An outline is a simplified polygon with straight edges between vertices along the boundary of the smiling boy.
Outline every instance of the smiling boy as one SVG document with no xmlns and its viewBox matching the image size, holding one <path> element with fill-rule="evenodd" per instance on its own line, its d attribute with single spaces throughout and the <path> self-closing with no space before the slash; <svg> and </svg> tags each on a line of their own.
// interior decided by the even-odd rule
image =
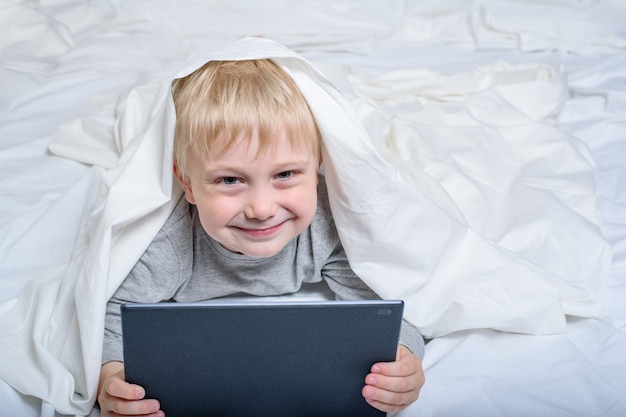
<svg viewBox="0 0 626 417">
<path fill-rule="evenodd" d="M 172 91 L 177 115 L 174 156 L 174 173 L 184 191 L 184 195 L 165 224 L 107 305 L 103 357 L 98 395 L 102 416 L 125 415 L 163 416 L 158 399 L 145 399 L 144 388 L 124 382 L 119 307 L 125 302 L 200 301 L 242 293 L 263 296 L 296 293 L 303 284 L 325 281 L 339 299 L 372 299 L 379 298 L 352 272 L 334 225 L 323 178 L 319 173 L 321 162 L 321 137 L 306 101 L 291 78 L 270 60 L 212 61 L 188 76 L 174 82 Z M 404 321 L 396 362 L 373 364 L 369 375 L 364 375 L 363 395 L 368 403 L 383 411 L 399 411 L 416 400 L 424 380 L 421 362 L 416 355 L 423 355 L 423 340 L 415 328 Z"/>
</svg>

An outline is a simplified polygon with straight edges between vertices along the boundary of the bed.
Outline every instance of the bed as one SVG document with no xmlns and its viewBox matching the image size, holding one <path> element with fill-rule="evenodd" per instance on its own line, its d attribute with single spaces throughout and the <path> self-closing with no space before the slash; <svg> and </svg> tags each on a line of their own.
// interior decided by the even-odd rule
<svg viewBox="0 0 626 417">
<path fill-rule="evenodd" d="M 94 404 L 104 303 L 161 225 L 179 191 L 163 171 L 169 164 L 167 146 L 145 139 L 172 126 L 156 124 L 166 81 L 211 57 L 233 57 L 268 52 L 297 77 L 301 70 L 317 81 L 308 87 L 300 83 L 325 135 L 325 171 L 337 199 L 333 211 L 355 269 L 383 297 L 405 299 L 408 317 L 428 339 L 423 363 L 427 381 L 417 402 L 396 416 L 626 416 L 626 206 L 626 6 L 616 1 L 356 1 L 116 1 L 41 0 L 0 2 L 0 416 L 99 416 Z M 312 299 L 329 297 L 326 289 L 315 287 L 290 297 Z M 355 218 L 354 202 L 369 209 Z"/>
</svg>

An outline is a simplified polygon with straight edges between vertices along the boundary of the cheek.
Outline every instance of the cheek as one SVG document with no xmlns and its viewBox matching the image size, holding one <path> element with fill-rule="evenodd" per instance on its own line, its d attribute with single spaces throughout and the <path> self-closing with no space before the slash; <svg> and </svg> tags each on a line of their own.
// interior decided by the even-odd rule
<svg viewBox="0 0 626 417">
<path fill-rule="evenodd" d="M 317 209 L 317 186 L 313 187 L 308 187 L 304 189 L 298 191 L 297 195 L 293 196 L 292 200 L 295 204 L 294 211 L 297 211 L 300 217 L 304 218 L 310 221 L 313 217 Z"/>
<path fill-rule="evenodd" d="M 235 214 L 237 210 L 237 204 L 232 199 L 222 198 L 210 198 L 197 201 L 197 207 L 201 223 L 206 231 L 211 235 L 213 231 L 229 222 Z"/>
</svg>

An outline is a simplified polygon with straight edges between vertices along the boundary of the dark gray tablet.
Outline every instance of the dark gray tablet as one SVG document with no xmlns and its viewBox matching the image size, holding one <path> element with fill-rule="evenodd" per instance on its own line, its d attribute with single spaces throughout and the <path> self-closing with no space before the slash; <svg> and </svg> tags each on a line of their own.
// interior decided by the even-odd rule
<svg viewBox="0 0 626 417">
<path fill-rule="evenodd" d="M 365 378 L 374 362 L 395 360 L 403 308 L 402 301 L 370 301 L 275 302 L 269 303 L 191 303 L 126 304 L 122 306 L 122 323 L 126 380 L 144 387 L 149 398 L 157 398 L 168 417 L 377 417 L 386 415 L 367 404 L 361 394 Z"/>
</svg>

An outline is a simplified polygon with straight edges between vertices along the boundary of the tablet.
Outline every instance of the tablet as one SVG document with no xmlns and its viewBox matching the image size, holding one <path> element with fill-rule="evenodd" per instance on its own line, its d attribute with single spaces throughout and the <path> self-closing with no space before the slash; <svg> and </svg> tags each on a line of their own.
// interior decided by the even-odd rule
<svg viewBox="0 0 626 417">
<path fill-rule="evenodd" d="M 147 398 L 158 398 L 167 417 L 378 417 L 386 415 L 367 404 L 361 394 L 365 377 L 375 362 L 395 360 L 403 310 L 403 301 L 366 300 L 361 301 L 265 302 L 245 302 L 126 304 L 121 307 L 125 370 L 126 380 L 145 387 Z"/>
</svg>

